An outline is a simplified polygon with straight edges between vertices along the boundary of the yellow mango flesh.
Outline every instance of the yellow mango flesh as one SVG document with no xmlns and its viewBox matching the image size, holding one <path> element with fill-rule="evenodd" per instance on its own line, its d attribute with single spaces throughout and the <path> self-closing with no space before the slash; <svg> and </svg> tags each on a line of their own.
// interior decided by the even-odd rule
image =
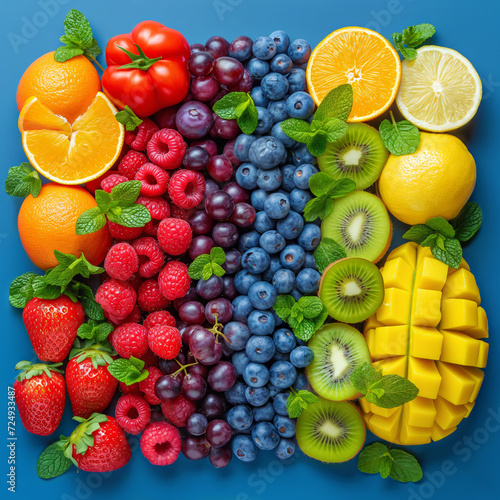
<svg viewBox="0 0 500 500">
<path fill-rule="evenodd" d="M 417 445 L 439 440 L 451 434 L 463 419 L 469 416 L 482 383 L 488 354 L 488 344 L 482 340 L 488 337 L 488 324 L 485 311 L 480 305 L 481 298 L 475 279 L 467 263 L 463 261 L 458 269 L 454 269 L 433 258 L 429 248 L 420 247 L 413 243 L 407 243 L 392 251 L 381 271 L 384 279 L 385 293 L 383 304 L 375 314 L 365 322 L 364 331 L 374 366 L 385 374 L 398 374 L 411 380 L 419 389 L 418 397 L 399 408 L 383 409 L 361 398 L 360 403 L 369 430 L 382 439 L 403 445 Z"/>
</svg>

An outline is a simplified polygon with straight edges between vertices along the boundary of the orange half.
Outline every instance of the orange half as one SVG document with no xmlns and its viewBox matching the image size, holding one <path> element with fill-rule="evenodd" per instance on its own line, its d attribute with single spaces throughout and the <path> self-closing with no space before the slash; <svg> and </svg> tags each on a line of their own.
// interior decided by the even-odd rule
<svg viewBox="0 0 500 500">
<path fill-rule="evenodd" d="M 98 92 L 86 112 L 76 119 L 72 125 L 63 117 L 54 113 L 35 97 L 28 98 L 21 111 L 18 124 L 21 132 L 24 150 L 30 162 L 37 171 L 45 177 L 57 183 L 71 185 L 82 184 L 98 177 L 111 168 L 121 152 L 124 139 L 124 126 L 115 119 L 116 108 L 102 92 Z"/>
<path fill-rule="evenodd" d="M 394 101 L 397 95 L 401 78 L 401 64 L 399 56 L 389 41 L 375 31 L 360 27 L 347 27 L 335 31 L 322 40 L 312 53 L 306 70 L 309 92 L 318 106 L 325 96 L 334 88 L 342 84 L 349 83 L 353 88 L 353 106 L 348 122 L 362 122 L 374 119 L 386 111 Z"/>
</svg>

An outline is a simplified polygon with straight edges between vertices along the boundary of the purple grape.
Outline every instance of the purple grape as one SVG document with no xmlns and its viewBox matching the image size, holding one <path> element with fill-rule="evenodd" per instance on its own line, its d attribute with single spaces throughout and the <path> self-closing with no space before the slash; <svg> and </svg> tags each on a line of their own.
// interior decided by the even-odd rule
<svg viewBox="0 0 500 500">
<path fill-rule="evenodd" d="M 230 462 L 232 458 L 232 453 L 230 447 L 222 447 L 220 448 L 212 448 L 210 452 L 209 457 L 210 462 L 214 467 L 219 468 L 223 468 L 227 466 Z"/>
<path fill-rule="evenodd" d="M 191 54 L 193 54 L 205 50 L 205 46 L 203 44 L 199 43 L 195 43 L 190 46 Z"/>
<path fill-rule="evenodd" d="M 208 173 L 215 181 L 220 182 L 225 182 L 229 180 L 233 174 L 233 166 L 229 159 L 223 155 L 216 155 L 211 158 L 207 167 Z"/>
<path fill-rule="evenodd" d="M 214 129 L 217 137 L 227 140 L 231 140 L 236 138 L 241 132 L 240 128 L 235 119 L 224 119 L 218 116 L 216 116 L 214 120 Z"/>
<path fill-rule="evenodd" d="M 223 357 L 224 356 L 230 358 L 233 354 L 234 352 L 225 342 L 221 344 L 222 346 Z"/>
<path fill-rule="evenodd" d="M 181 384 L 183 385 L 182 377 L 178 374 L 175 378 L 170 375 L 165 375 L 157 379 L 155 386 L 155 393 L 158 398 L 164 401 L 175 398 L 181 391 Z"/>
<path fill-rule="evenodd" d="M 238 293 L 234 285 L 234 278 L 231 276 L 224 276 L 222 277 L 223 281 L 223 297 L 229 300 L 230 301 L 234 300 L 238 294 Z"/>
<path fill-rule="evenodd" d="M 204 436 L 187 436 L 182 445 L 182 452 L 187 459 L 192 460 L 198 460 L 206 458 L 210 451 L 210 446 L 208 442 Z"/>
<path fill-rule="evenodd" d="M 200 413 L 194 413 L 188 417 L 186 421 L 186 429 L 191 435 L 196 436 L 200 436 L 204 434 L 207 428 L 208 422 L 206 417 Z"/>
<path fill-rule="evenodd" d="M 194 233 L 201 235 L 208 233 L 213 227 L 213 221 L 204 210 L 196 210 L 190 217 L 188 221 L 190 225 L 193 232 Z"/>
<path fill-rule="evenodd" d="M 241 62 L 231 57 L 219 57 L 215 62 L 212 71 L 213 75 L 220 84 L 225 85 L 230 85 L 235 84 L 243 77 L 244 68 Z"/>
<path fill-rule="evenodd" d="M 253 78 L 250 72 L 246 69 L 245 69 L 241 78 L 237 83 L 233 84 L 228 87 L 230 92 L 243 92 L 247 93 L 251 91 L 253 87 Z"/>
<path fill-rule="evenodd" d="M 171 107 L 164 108 L 158 111 L 153 117 L 153 119 L 160 129 L 165 128 L 176 129 L 175 123 L 175 119 L 178 108 L 178 106 L 169 106 Z"/>
<path fill-rule="evenodd" d="M 207 427 L 206 432 L 206 436 L 207 440 L 213 448 L 219 448 L 223 446 L 228 443 L 232 436 L 232 430 L 230 426 L 226 421 L 219 419 L 215 419 L 210 422 Z"/>
<path fill-rule="evenodd" d="M 190 73 L 195 77 L 209 75 L 213 68 L 215 61 L 214 57 L 209 53 L 204 51 L 204 47 L 202 45 L 203 49 L 194 53 L 192 53 L 188 61 L 187 66 Z"/>
<path fill-rule="evenodd" d="M 210 101 L 209 104 L 210 107 L 213 108 L 214 104 L 219 101 L 223 97 L 229 93 L 229 90 L 225 89 L 223 89 L 219 91 L 219 92 L 215 97 L 215 98 Z"/>
<path fill-rule="evenodd" d="M 205 169 L 208 165 L 209 159 L 210 161 L 210 156 L 207 151 L 203 148 L 199 146 L 192 146 L 188 148 L 183 159 L 183 165 L 188 169 L 199 171 Z"/>
<path fill-rule="evenodd" d="M 208 39 L 205 45 L 205 50 L 211 54 L 216 59 L 227 56 L 229 44 L 223 37 L 219 36 L 213 36 Z"/>
<path fill-rule="evenodd" d="M 196 77 L 192 80 L 190 89 L 194 96 L 197 100 L 205 102 L 209 101 L 216 96 L 220 89 L 219 85 L 215 78 L 211 75 L 206 76 L 202 76 Z"/>
<path fill-rule="evenodd" d="M 189 348 L 192 354 L 196 359 L 201 360 L 205 358 L 208 358 L 213 355 L 214 350 L 215 346 L 215 338 L 213 334 L 209 331 L 204 328 L 198 328 L 192 332 L 189 338 Z"/>
<path fill-rule="evenodd" d="M 236 380 L 236 372 L 233 365 L 230 362 L 222 361 L 217 364 L 209 373 L 208 378 L 208 382 L 213 391 L 219 392 L 223 392 L 229 390 L 234 384 Z"/>
<path fill-rule="evenodd" d="M 205 379 L 207 379 L 206 378 L 208 374 L 208 368 L 204 365 L 198 363 L 191 366 L 190 366 L 186 369 L 188 374 L 196 374 L 200 376 Z"/>
<path fill-rule="evenodd" d="M 213 180 L 207 177 L 205 180 L 205 191 L 204 196 L 202 202 L 199 206 L 205 208 L 205 203 L 207 198 L 211 195 L 219 191 L 220 189 L 217 183 Z"/>
<path fill-rule="evenodd" d="M 186 295 L 184 297 L 180 298 L 174 300 L 173 303 L 175 309 L 178 310 L 182 304 L 188 301 L 192 300 L 196 300 L 197 296 L 195 287 L 191 286 L 188 291 Z"/>
<path fill-rule="evenodd" d="M 158 367 L 164 374 L 168 375 L 173 373 L 179 369 L 179 362 L 183 365 L 185 364 L 186 360 L 184 353 L 180 352 L 176 358 L 171 360 L 167 360 L 159 357 L 158 363 Z"/>
<path fill-rule="evenodd" d="M 191 146 L 197 146 L 201 147 L 206 150 L 209 154 L 210 157 L 216 155 L 218 152 L 217 144 L 212 140 L 210 139 L 205 139 L 197 141 L 196 141 L 191 144 Z"/>
<path fill-rule="evenodd" d="M 194 331 L 199 328 L 203 329 L 203 326 L 199 325 L 189 325 L 182 333 L 182 338 L 183 344 L 189 347 L 189 341 L 190 337 Z"/>
<path fill-rule="evenodd" d="M 216 324 L 215 315 L 217 315 L 217 322 L 224 324 L 230 321 L 232 317 L 233 308 L 231 303 L 229 300 L 222 298 L 217 298 L 210 301 L 206 304 L 205 309 L 206 320 L 211 324 Z"/>
<path fill-rule="evenodd" d="M 237 227 L 233 224 L 229 222 L 218 222 L 214 227 L 212 233 L 212 237 L 217 246 L 224 248 L 228 248 L 234 246 L 238 240 L 239 234 Z"/>
<path fill-rule="evenodd" d="M 185 137 L 191 139 L 199 139 L 205 136 L 211 129 L 214 124 L 214 120 L 210 108 L 202 102 L 195 101 L 191 101 L 182 105 L 177 112 L 176 117 L 176 125 L 179 132 Z"/>
<path fill-rule="evenodd" d="M 179 315 L 182 320 L 188 325 L 200 324 L 205 321 L 205 309 L 201 303 L 197 301 L 188 301 L 179 308 Z"/>
<path fill-rule="evenodd" d="M 255 220 L 256 216 L 256 212 L 253 206 L 247 203 L 241 202 L 240 203 L 236 203 L 235 208 L 230 218 L 230 220 L 240 227 L 247 227 L 253 224 Z"/>
<path fill-rule="evenodd" d="M 241 270 L 241 253 L 235 249 L 230 249 L 226 254 L 226 260 L 224 264 L 222 264 L 223 269 L 225 270 L 227 274 L 234 274 L 240 270 Z"/>
<path fill-rule="evenodd" d="M 223 353 L 221 344 L 216 342 L 215 345 L 212 355 L 202 360 L 200 358 L 199 362 L 207 366 L 211 366 L 216 364 L 221 360 L 222 356 Z"/>
<path fill-rule="evenodd" d="M 207 300 L 210 300 L 220 296 L 222 292 L 223 288 L 223 282 L 221 278 L 213 274 L 208 280 L 199 280 L 196 287 L 197 292 L 200 297 Z"/>
<path fill-rule="evenodd" d="M 234 211 L 234 202 L 230 195 L 223 191 L 219 191 L 208 196 L 205 202 L 205 209 L 209 216 L 216 220 L 221 220 L 228 219 Z"/>
<path fill-rule="evenodd" d="M 206 419 L 212 419 L 223 416 L 226 409 L 225 401 L 220 395 L 214 394 L 209 394 L 202 400 L 200 412 L 208 418 Z"/>
<path fill-rule="evenodd" d="M 151 423 L 155 422 L 159 422 L 166 421 L 166 418 L 159 407 L 155 408 L 156 407 L 152 407 L 151 410 L 151 414 L 150 421 Z"/>
<path fill-rule="evenodd" d="M 248 192 L 235 182 L 227 182 L 223 187 L 223 191 L 229 194 L 235 203 L 240 203 L 248 201 Z"/>
<path fill-rule="evenodd" d="M 211 249 L 215 246 L 214 242 L 210 237 L 203 235 L 195 237 L 192 241 L 188 251 L 189 256 L 191 260 L 193 260 L 200 255 L 205 254 L 209 254 Z"/>
<path fill-rule="evenodd" d="M 207 389 L 207 384 L 204 378 L 197 374 L 190 373 L 185 376 L 182 382 L 182 389 L 186 397 L 187 398 L 194 401 L 198 400 L 204 397 L 206 393 Z"/>
<path fill-rule="evenodd" d="M 236 156 L 234 152 L 234 147 L 236 140 L 237 139 L 234 139 L 227 142 L 226 143 L 223 150 L 223 154 L 230 160 L 234 168 L 235 167 L 239 167 L 242 163 Z"/>
<path fill-rule="evenodd" d="M 242 62 L 248 60 L 252 55 L 252 49 L 253 43 L 252 39 L 247 36 L 237 36 L 231 43 L 228 48 L 228 52 L 230 56 Z"/>
</svg>

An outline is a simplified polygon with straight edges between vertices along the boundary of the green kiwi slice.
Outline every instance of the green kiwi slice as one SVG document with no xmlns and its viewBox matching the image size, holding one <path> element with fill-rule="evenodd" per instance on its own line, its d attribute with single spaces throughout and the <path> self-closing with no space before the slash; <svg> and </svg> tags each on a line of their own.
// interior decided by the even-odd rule
<svg viewBox="0 0 500 500">
<path fill-rule="evenodd" d="M 346 196 L 336 200 L 332 211 L 323 221 L 321 227 L 322 237 L 328 237 L 333 239 L 344 246 L 348 257 L 361 257 L 371 261 L 376 262 L 382 258 L 389 247 L 392 235 L 392 226 L 388 212 L 383 202 L 376 195 L 362 191 L 353 191 Z"/>
<path fill-rule="evenodd" d="M 348 402 L 335 402 L 319 398 L 318 402 L 310 405 L 299 416 L 296 427 L 296 436 L 299 447 L 307 455 L 317 460 L 333 463 L 348 461 L 355 456 L 363 446 L 366 436 L 366 429 L 364 420 L 359 411 L 354 405 Z"/>
<path fill-rule="evenodd" d="M 366 362 L 370 362 L 370 353 L 364 337 L 359 331 L 348 325 L 340 323 L 334 323 L 325 325 L 317 331 L 307 345 L 314 351 L 314 360 L 306 369 L 306 373 L 311 386 L 319 396 L 329 400 L 338 401 L 354 398 L 359 393 L 350 382 L 350 375 L 356 368 Z"/>
<path fill-rule="evenodd" d="M 363 123 L 348 124 L 348 132 L 339 140 L 328 144 L 324 153 L 318 157 L 318 163 L 320 170 L 329 174 L 335 179 L 348 178 L 356 182 L 357 189 L 362 190 L 373 184 L 378 178 L 388 158 L 388 150 L 386 149 L 379 133 L 375 128 Z"/>
<path fill-rule="evenodd" d="M 320 286 L 319 296 L 328 311 L 329 315 L 338 321 L 349 323 L 357 323 L 365 320 L 377 311 L 381 305 L 384 297 L 384 285 L 382 276 L 377 266 L 365 259 L 359 258 L 347 258 L 338 261 L 329 266 L 323 274 Z"/>
</svg>

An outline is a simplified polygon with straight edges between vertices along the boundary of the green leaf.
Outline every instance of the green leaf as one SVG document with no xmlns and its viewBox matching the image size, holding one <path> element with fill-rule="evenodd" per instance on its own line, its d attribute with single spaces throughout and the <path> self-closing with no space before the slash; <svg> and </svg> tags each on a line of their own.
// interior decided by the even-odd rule
<svg viewBox="0 0 500 500">
<path fill-rule="evenodd" d="M 403 42 L 409 47 L 417 47 L 423 44 L 426 40 L 430 38 L 435 34 L 436 30 L 434 26 L 430 24 L 426 23 L 422 23 L 422 24 L 411 26 L 403 30 L 402 34 L 402 38 Z"/>
<path fill-rule="evenodd" d="M 433 230 L 424 224 L 418 224 L 413 226 L 407 231 L 403 234 L 403 238 L 420 244 L 424 241 L 430 236 L 434 234 Z"/>
<path fill-rule="evenodd" d="M 67 286 L 74 277 L 79 274 L 86 278 L 90 277 L 91 274 L 100 274 L 104 272 L 103 268 L 90 264 L 85 258 L 83 252 L 79 258 L 77 258 L 70 254 L 65 254 L 56 250 L 54 252 L 56 258 L 60 263 L 55 268 L 48 270 L 44 278 L 44 282 L 49 285 Z"/>
<path fill-rule="evenodd" d="M 96 62 L 97 63 L 96 59 L 102 52 L 101 48 L 99 47 L 98 43 L 94 38 L 90 46 L 84 50 L 84 54 L 87 58 Z"/>
<path fill-rule="evenodd" d="M 117 112 L 115 115 L 116 120 L 120 123 L 124 125 L 127 131 L 133 131 L 144 121 L 135 115 L 132 109 L 126 104 L 124 110 Z"/>
<path fill-rule="evenodd" d="M 57 48 L 54 55 L 54 59 L 58 62 L 62 63 L 76 56 L 84 54 L 84 50 L 78 47 L 73 48 L 65 46 Z"/>
<path fill-rule="evenodd" d="M 212 265 L 210 262 L 206 264 L 205 265 L 202 270 L 202 277 L 203 281 L 207 281 L 213 274 Z"/>
<path fill-rule="evenodd" d="M 75 291 L 76 289 L 76 293 L 80 302 L 84 308 L 86 314 L 89 318 L 93 320 L 100 321 L 105 319 L 103 310 L 101 305 L 96 302 L 94 294 L 89 286 L 83 283 L 79 282 L 75 282 L 71 285 L 71 289 Z"/>
<path fill-rule="evenodd" d="M 76 235 L 82 235 L 89 234 L 95 232 L 99 230 L 106 225 L 107 221 L 105 216 L 99 207 L 94 207 L 87 210 L 81 214 L 77 220 L 76 225 Z"/>
<path fill-rule="evenodd" d="M 148 377 L 149 372 L 138 368 L 136 361 L 132 361 L 128 359 L 122 359 L 120 358 L 113 361 L 108 367 L 109 373 L 119 381 L 127 384 L 125 385 L 131 385 L 134 383 L 139 382 L 143 380 Z"/>
<path fill-rule="evenodd" d="M 242 132 L 248 135 L 252 134 L 258 126 L 258 111 L 252 99 L 249 97 L 250 101 L 246 107 L 242 110 L 237 110 L 237 123 L 240 128 Z"/>
<path fill-rule="evenodd" d="M 202 271 L 206 264 L 210 263 L 210 256 L 207 254 L 202 254 L 195 258 L 195 260 L 189 265 L 188 272 L 189 276 L 193 279 L 198 280 L 202 278 Z"/>
<path fill-rule="evenodd" d="M 314 334 L 316 330 L 316 325 L 314 321 L 310 319 L 303 318 L 297 327 L 293 328 L 293 332 L 295 336 L 304 341 L 308 341 Z"/>
<path fill-rule="evenodd" d="M 325 123 L 321 129 L 327 134 L 327 142 L 331 143 L 335 142 L 343 137 L 347 133 L 348 129 L 348 125 L 343 121 L 336 118 L 327 119 Z"/>
<path fill-rule="evenodd" d="M 273 307 L 274 310 L 279 317 L 286 322 L 291 313 L 292 308 L 295 304 L 295 300 L 292 296 L 288 295 L 279 295 L 277 298 Z"/>
<path fill-rule="evenodd" d="M 45 282 L 45 277 L 40 276 L 33 281 L 33 296 L 42 299 L 47 299 L 49 300 L 57 298 L 64 292 L 65 294 L 73 300 L 76 301 L 76 298 L 67 290 L 65 286 L 51 285 Z"/>
<path fill-rule="evenodd" d="M 284 133 L 294 140 L 302 143 L 306 143 L 316 134 L 311 131 L 311 126 L 307 121 L 291 118 L 281 122 L 281 128 Z"/>
<path fill-rule="evenodd" d="M 306 390 L 300 390 L 296 392 L 291 391 L 287 399 L 287 412 L 290 418 L 298 418 L 301 414 L 303 410 L 307 408 L 311 404 L 318 402 L 318 396 Z"/>
<path fill-rule="evenodd" d="M 117 201 L 122 208 L 130 206 L 135 203 L 140 194 L 140 190 L 142 185 L 141 181 L 135 180 L 124 182 L 113 187 L 110 194 L 110 201 Z"/>
<path fill-rule="evenodd" d="M 391 113 L 392 123 L 388 120 L 383 120 L 379 127 L 379 131 L 385 147 L 394 155 L 399 156 L 414 153 L 418 148 L 420 141 L 420 132 L 418 128 L 408 121 L 404 120 L 396 123 L 392 114 Z"/>
<path fill-rule="evenodd" d="M 325 152 L 327 144 L 327 134 L 321 130 L 320 130 L 315 133 L 315 135 L 309 138 L 306 143 L 308 149 L 311 154 L 316 157 L 320 156 Z"/>
<path fill-rule="evenodd" d="M 304 219 L 307 221 L 313 221 L 318 218 L 323 219 L 329 215 L 332 211 L 334 206 L 334 200 L 327 196 L 319 196 L 321 197 L 314 198 L 308 201 L 304 209 Z"/>
<path fill-rule="evenodd" d="M 40 192 L 42 184 L 38 174 L 39 173 L 32 169 L 30 163 L 24 162 L 18 166 L 12 167 L 9 169 L 7 178 L 5 182 L 5 188 L 8 195 L 19 197 L 25 197 L 30 194 L 36 198 Z"/>
<path fill-rule="evenodd" d="M 32 272 L 28 272 L 15 278 L 10 285 L 9 294 L 9 301 L 11 305 L 17 308 L 24 308 L 28 302 L 34 297 L 33 284 L 40 276 Z"/>
<path fill-rule="evenodd" d="M 82 13 L 75 9 L 71 9 L 65 17 L 64 26 L 65 33 L 68 38 L 83 49 L 90 47 L 92 43 L 93 37 L 92 31 L 89 22 Z"/>
<path fill-rule="evenodd" d="M 214 274 L 219 277 L 221 277 L 225 275 L 225 270 L 218 264 L 214 262 L 211 265 L 213 274 Z"/>
<path fill-rule="evenodd" d="M 375 369 L 369 362 L 365 362 L 353 371 L 350 376 L 350 381 L 353 386 L 360 392 L 364 395 L 368 392 L 369 388 L 378 382 L 382 379 L 382 372 Z"/>
<path fill-rule="evenodd" d="M 211 261 L 220 265 L 224 264 L 226 260 L 226 255 L 224 251 L 221 247 L 215 247 L 211 249 L 210 254 L 210 259 Z"/>
<path fill-rule="evenodd" d="M 460 242 L 465 242 L 471 239 L 479 229 L 482 223 L 482 211 L 479 205 L 475 202 L 468 202 L 454 219 L 450 221 L 451 224 L 455 230 L 455 236 Z"/>
<path fill-rule="evenodd" d="M 444 249 L 440 248 L 439 244 L 431 245 L 431 250 L 434 257 L 444 263 L 453 268 L 457 269 L 460 265 L 462 258 L 463 254 L 461 245 L 459 240 L 455 238 L 444 240 Z"/>
<path fill-rule="evenodd" d="M 353 180 L 346 178 L 335 181 L 334 185 L 330 189 L 329 193 L 330 197 L 336 199 L 344 196 L 348 194 L 356 189 L 356 184 Z"/>
<path fill-rule="evenodd" d="M 330 118 L 337 118 L 340 120 L 345 122 L 349 117 L 353 103 L 353 92 L 351 84 L 343 84 L 333 89 L 326 95 L 315 113 L 311 126 L 315 130 L 321 128 L 323 123 Z"/>
<path fill-rule="evenodd" d="M 133 204 L 133 205 L 122 207 L 118 215 L 111 213 L 108 214 L 108 220 L 126 227 L 144 227 L 147 223 L 151 221 L 151 215 L 148 209 L 144 206 L 140 204 Z"/>
<path fill-rule="evenodd" d="M 329 195 L 336 186 L 336 181 L 328 174 L 324 172 L 319 172 L 312 175 L 309 180 L 309 187 L 312 193 L 313 194 L 318 197 L 324 195 Z"/>
<path fill-rule="evenodd" d="M 333 239 L 327 237 L 321 240 L 313 255 L 317 266 L 320 273 L 323 273 L 327 266 L 336 261 L 348 257 L 343 247 Z"/>
<path fill-rule="evenodd" d="M 393 460 L 391 471 L 389 477 L 397 481 L 404 482 L 417 482 L 422 479 L 423 473 L 420 465 L 415 457 L 406 451 L 398 449 L 391 449 L 389 452 Z"/>
<path fill-rule="evenodd" d="M 62 475 L 72 464 L 72 461 L 64 455 L 63 449 L 59 442 L 57 442 L 48 446 L 41 454 L 37 462 L 37 473 L 40 478 L 44 479 L 48 479 Z"/>
<path fill-rule="evenodd" d="M 401 406 L 417 397 L 419 390 L 412 382 L 405 378 L 398 375 L 384 375 L 381 379 L 370 386 L 366 395 L 366 399 L 370 402 L 382 408 L 393 408 Z"/>
<path fill-rule="evenodd" d="M 213 111 L 219 116 L 224 119 L 237 119 L 236 109 L 239 105 L 244 104 L 249 102 L 250 97 L 248 93 L 242 92 L 231 92 L 223 97 L 213 105 Z"/>
<path fill-rule="evenodd" d="M 386 455 L 388 451 L 388 447 L 385 444 L 378 442 L 365 446 L 359 455 L 358 460 L 358 469 L 362 472 L 370 474 L 376 474 L 380 472 L 385 461 L 389 460 L 392 468 L 392 459 Z"/>
<path fill-rule="evenodd" d="M 452 238 L 456 235 L 452 225 L 442 217 L 436 217 L 428 220 L 425 225 L 435 231 L 436 231 L 446 238 Z"/>
<path fill-rule="evenodd" d="M 328 312 L 326 307 L 324 305 L 323 309 L 320 314 L 313 318 L 315 331 L 317 331 L 324 323 L 328 316 Z"/>
<path fill-rule="evenodd" d="M 298 299 L 297 305 L 302 309 L 305 318 L 311 319 L 319 315 L 322 311 L 324 307 L 322 301 L 318 297 L 312 296 L 304 296 Z"/>
</svg>

